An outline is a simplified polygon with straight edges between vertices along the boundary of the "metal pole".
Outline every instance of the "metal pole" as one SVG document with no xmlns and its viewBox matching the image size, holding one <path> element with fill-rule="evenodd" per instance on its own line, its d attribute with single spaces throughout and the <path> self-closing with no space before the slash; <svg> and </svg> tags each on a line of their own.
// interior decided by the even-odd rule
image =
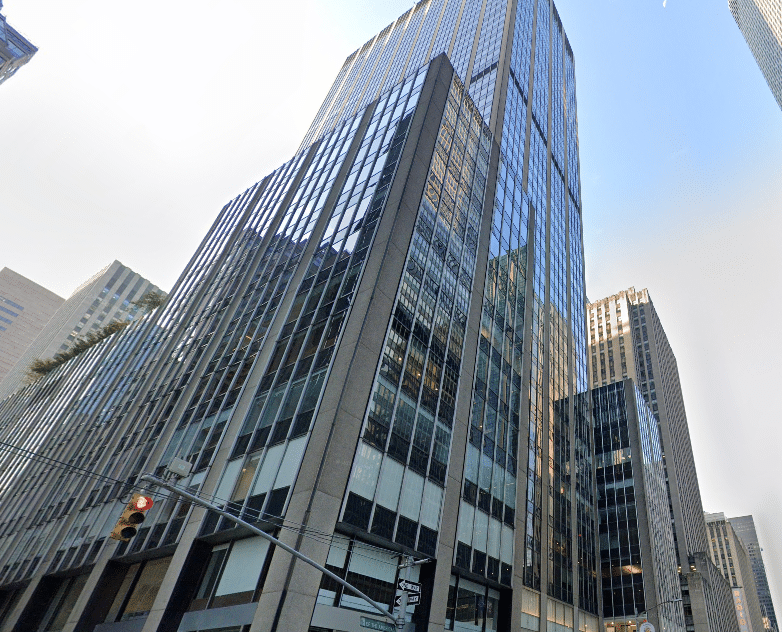
<svg viewBox="0 0 782 632">
<path fill-rule="evenodd" d="M 397 619 L 396 620 L 396 626 L 398 630 L 403 630 L 406 624 L 406 610 L 408 605 L 409 595 L 407 590 L 403 588 L 400 600 L 400 606 Z M 402 558 L 403 561 L 399 568 L 405 570 L 405 575 L 404 580 L 407 582 L 410 578 L 410 570 L 414 560 L 409 555 Z"/>
<path fill-rule="evenodd" d="M 645 614 L 647 619 L 650 612 L 658 608 L 663 605 L 671 603 L 679 603 L 683 602 L 683 598 L 675 598 L 677 599 L 668 600 L 658 603 L 658 604 L 640 612 L 636 612 L 636 632 L 640 632 L 640 627 L 638 623 L 638 619 L 640 614 Z M 658 612 L 658 625 L 659 623 L 659 614 Z"/>
<path fill-rule="evenodd" d="M 350 591 L 363 599 L 375 608 L 385 617 L 389 619 L 399 626 L 398 619 L 381 605 L 353 586 L 335 574 L 269 534 L 249 523 L 225 511 L 221 508 L 152 475 L 145 474 L 140 477 L 141 481 L 146 481 L 176 494 L 210 510 L 246 528 L 252 532 L 268 540 L 297 558 L 312 566 Z"/>
</svg>

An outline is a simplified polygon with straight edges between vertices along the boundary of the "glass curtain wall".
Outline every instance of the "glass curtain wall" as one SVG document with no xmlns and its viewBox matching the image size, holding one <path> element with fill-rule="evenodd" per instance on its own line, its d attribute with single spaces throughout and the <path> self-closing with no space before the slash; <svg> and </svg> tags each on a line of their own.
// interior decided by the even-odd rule
<svg viewBox="0 0 782 632">
<path fill-rule="evenodd" d="M 491 136 L 458 78 L 453 78 L 414 231 L 396 298 L 362 431 L 362 440 L 354 460 L 343 512 L 344 522 L 427 555 L 435 555 L 449 458 L 459 375 L 461 370 L 468 310 L 475 268 L 491 141 Z M 505 492 L 500 481 L 495 503 L 502 515 Z M 499 579 L 499 539 L 491 567 L 492 573 Z M 488 569 L 484 541 L 483 573 Z"/>
<path fill-rule="evenodd" d="M 49 567 L 53 572 L 95 560 L 125 485 L 146 469 L 160 471 L 174 455 L 189 459 L 196 467 L 189 486 L 199 489 L 253 365 L 295 271 L 302 265 L 305 272 L 254 402 L 232 451 L 234 458 L 225 469 L 229 479 L 246 452 L 253 453 L 242 481 L 221 482 L 222 499 L 242 503 L 241 484 L 254 493 L 250 510 L 256 519 L 262 510 L 279 515 L 286 501 L 278 482 L 293 481 L 303 447 L 300 441 L 286 453 L 258 460 L 259 451 L 307 433 L 332 353 L 354 291 L 389 187 L 424 76 L 424 70 L 387 93 L 375 110 L 340 195 L 332 207 L 322 240 L 305 263 L 301 259 L 362 118 L 359 114 L 226 206 L 164 306 L 155 315 L 86 353 L 68 366 L 64 379 L 51 385 L 51 395 L 36 408 L 29 399 L 47 393 L 46 387 L 29 390 L 29 397 L 3 403 L 3 407 L 24 412 L 33 428 L 40 414 L 61 411 L 60 427 L 73 437 L 72 450 L 58 446 L 57 457 L 68 465 L 97 471 L 117 482 L 94 484 Z M 40 538 L 59 526 L 54 522 L 72 512 L 72 501 L 85 490 L 81 476 L 46 475 L 58 468 L 42 459 L 25 467 L 26 481 L 7 502 L 9 519 L 0 524 L 0 541 L 6 563 L 1 570 L 5 579 L 24 579 L 37 569 Z M 145 527 L 132 542 L 132 551 L 175 543 L 188 514 L 188 505 L 166 502 L 155 505 Z M 22 495 L 35 491 L 42 498 L 58 495 L 73 500 L 46 504 L 22 532 L 16 530 Z M 181 410 L 175 432 L 162 444 L 160 438 L 174 410 Z M 248 469 L 264 476 L 262 482 L 246 481 Z M 52 481 L 41 488 L 32 489 L 39 480 Z M 94 430 L 85 436 L 84 423 Z"/>
<path fill-rule="evenodd" d="M 598 493 L 598 509 L 600 516 L 600 538 L 603 598 L 603 614 L 606 619 L 622 620 L 646 609 L 644 586 L 645 574 L 652 573 L 651 567 L 647 568 L 648 560 L 642 560 L 640 540 L 638 534 L 638 514 L 635 501 L 635 486 L 643 484 L 642 480 L 636 480 L 633 470 L 642 464 L 633 462 L 640 456 L 632 454 L 630 441 L 624 383 L 616 383 L 592 391 L 593 407 L 595 422 L 595 441 Z"/>
<path fill-rule="evenodd" d="M 348 315 L 409 127 L 425 75 L 424 69 L 386 95 L 377 105 L 360 141 L 346 179 L 330 213 L 319 243 L 309 260 L 265 369 L 250 410 L 245 418 L 216 494 L 218 502 L 230 501 L 229 507 L 252 520 L 282 516 L 306 446 L 306 440 L 324 385 L 327 380 L 338 339 Z M 203 533 L 233 526 L 224 520 L 218 524 L 216 516 L 207 520 Z M 354 133 L 361 116 L 352 124 Z"/>
</svg>

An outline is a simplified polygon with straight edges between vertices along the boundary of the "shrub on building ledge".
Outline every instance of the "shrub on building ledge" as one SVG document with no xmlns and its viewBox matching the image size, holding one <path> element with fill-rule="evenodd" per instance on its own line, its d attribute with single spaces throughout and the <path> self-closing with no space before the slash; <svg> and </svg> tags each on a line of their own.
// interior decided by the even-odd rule
<svg viewBox="0 0 782 632">
<path fill-rule="evenodd" d="M 70 348 L 64 351 L 56 354 L 51 358 L 47 359 L 37 359 L 32 362 L 28 368 L 27 373 L 30 378 L 37 379 L 46 375 L 61 365 L 82 353 L 96 344 L 128 326 L 130 322 L 113 321 L 95 332 L 91 332 L 82 337 L 76 339 Z"/>
<path fill-rule="evenodd" d="M 166 296 L 163 294 L 153 290 L 146 293 L 138 300 L 133 302 L 132 304 L 148 312 L 153 310 L 161 305 L 166 301 Z"/>
</svg>

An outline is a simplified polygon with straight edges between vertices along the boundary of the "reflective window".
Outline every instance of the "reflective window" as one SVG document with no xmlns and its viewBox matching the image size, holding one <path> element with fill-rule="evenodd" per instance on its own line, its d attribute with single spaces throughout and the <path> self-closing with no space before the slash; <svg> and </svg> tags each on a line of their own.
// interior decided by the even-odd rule
<svg viewBox="0 0 782 632">
<path fill-rule="evenodd" d="M 468 580 L 464 578 L 452 575 L 450 580 L 449 593 L 447 605 L 445 629 L 466 632 L 486 632 L 498 630 L 498 610 L 500 593 L 496 590 Z"/>
<path fill-rule="evenodd" d="M 491 137 L 458 78 L 454 78 L 445 108 L 425 188 L 388 329 L 362 434 L 366 447 L 358 451 L 345 500 L 344 520 L 352 525 L 433 556 L 435 552 L 457 394 L 486 181 Z M 398 504 L 395 492 L 400 486 L 409 491 Z"/>
</svg>

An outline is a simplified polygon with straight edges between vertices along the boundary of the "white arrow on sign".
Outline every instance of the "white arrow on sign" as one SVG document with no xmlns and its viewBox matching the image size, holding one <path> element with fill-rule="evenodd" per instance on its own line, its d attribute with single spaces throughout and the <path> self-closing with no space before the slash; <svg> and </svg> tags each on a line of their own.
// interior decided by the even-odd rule
<svg viewBox="0 0 782 632">
<path fill-rule="evenodd" d="M 420 594 L 421 590 L 421 583 L 412 582 L 401 578 L 398 581 L 398 586 L 399 590 L 408 591 L 406 592 Z"/>
<path fill-rule="evenodd" d="M 408 594 L 408 605 L 415 605 L 420 603 L 420 594 Z M 398 595 L 395 599 L 395 607 L 401 607 L 402 596 Z"/>
</svg>

